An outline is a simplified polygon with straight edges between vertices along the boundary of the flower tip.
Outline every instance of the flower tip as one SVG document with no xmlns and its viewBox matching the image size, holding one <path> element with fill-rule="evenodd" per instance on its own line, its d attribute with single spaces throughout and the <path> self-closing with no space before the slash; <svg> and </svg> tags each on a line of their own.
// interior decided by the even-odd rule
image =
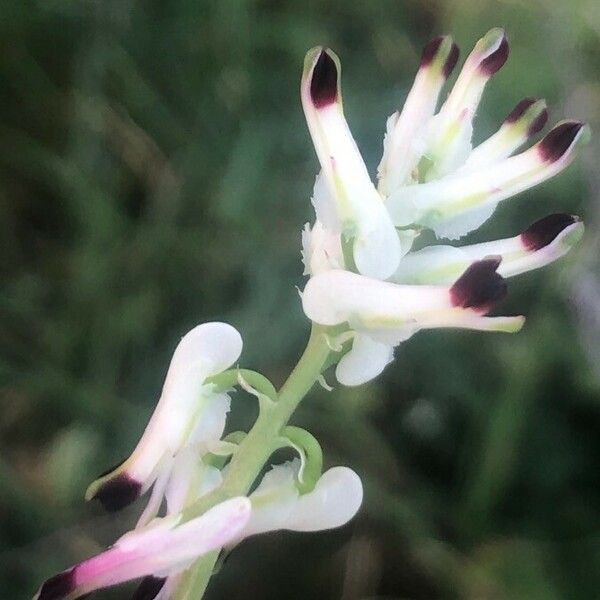
<svg viewBox="0 0 600 600">
<path fill-rule="evenodd" d="M 101 478 L 92 483 L 87 489 L 85 497 L 88 501 L 94 499 L 98 500 L 107 512 L 115 512 L 127 506 L 133 502 L 141 495 L 142 483 L 135 480 L 125 473 L 122 472 L 113 477 L 106 479 Z"/>
<path fill-rule="evenodd" d="M 527 250 L 533 252 L 537 251 L 547 246 L 551 243 L 568 228 L 576 224 L 578 232 L 583 232 L 583 224 L 578 216 L 562 213 L 547 216 L 535 222 L 521 234 L 521 241 Z"/>
<path fill-rule="evenodd" d="M 162 578 L 151 576 L 146 576 L 141 582 L 131 599 L 132 600 L 154 600 L 158 595 L 162 589 L 166 581 L 166 578 Z"/>
<path fill-rule="evenodd" d="M 76 586 L 74 568 L 68 570 L 53 576 L 44 582 L 33 600 L 61 600 L 66 597 L 75 590 Z"/>
<path fill-rule="evenodd" d="M 589 130 L 585 123 L 573 120 L 569 120 L 558 124 L 544 137 L 538 145 L 538 149 L 541 159 L 546 162 L 554 162 L 560 159 L 572 148 L 575 143 L 583 137 Z"/>
<path fill-rule="evenodd" d="M 496 28 L 489 31 L 482 39 L 483 44 L 487 51 L 485 52 L 484 57 L 479 64 L 479 71 L 483 76 L 490 77 L 500 70 L 507 60 L 509 55 L 509 44 L 506 34 L 502 28 Z"/>
<path fill-rule="evenodd" d="M 495 304 L 507 295 L 507 286 L 503 277 L 497 271 L 501 261 L 501 257 L 493 256 L 475 262 L 468 267 L 450 289 L 450 297 L 452 305 L 459 308 L 471 309 L 481 314 L 486 314 Z"/>
<path fill-rule="evenodd" d="M 443 61 L 441 68 L 444 78 L 448 78 L 452 72 L 458 60 L 459 54 L 459 48 L 454 42 L 451 36 L 447 35 L 445 36 L 439 36 L 431 40 L 424 48 L 422 53 L 420 67 L 425 68 L 431 66 L 434 62 Z"/>
<path fill-rule="evenodd" d="M 511 125 L 521 121 L 527 124 L 527 136 L 530 137 L 542 130 L 548 119 L 548 115 L 547 106 L 545 100 L 528 97 L 520 101 L 506 118 L 505 123 Z"/>
<path fill-rule="evenodd" d="M 316 58 L 312 72 L 310 83 L 310 97 L 315 108 L 324 108 L 337 101 L 338 97 L 338 82 L 339 72 L 337 63 L 331 50 L 321 47 L 313 49 L 308 56 Z"/>
</svg>

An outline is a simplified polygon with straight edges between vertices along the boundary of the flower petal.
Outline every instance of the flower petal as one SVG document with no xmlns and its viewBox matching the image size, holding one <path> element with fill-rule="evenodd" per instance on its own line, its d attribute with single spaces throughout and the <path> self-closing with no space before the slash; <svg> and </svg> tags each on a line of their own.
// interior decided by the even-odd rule
<svg viewBox="0 0 600 600">
<path fill-rule="evenodd" d="M 357 333 L 354 338 L 351 349 L 340 360 L 336 368 L 336 378 L 342 385 L 355 386 L 368 382 L 378 376 L 393 359 L 393 346 L 377 341 L 366 335 Z"/>
<path fill-rule="evenodd" d="M 439 178 L 451 172 L 464 163 L 471 149 L 472 123 L 486 84 L 489 80 L 502 66 L 508 57 L 509 49 L 505 33 L 500 27 L 491 30 L 477 42 L 474 49 L 467 58 L 454 86 L 447 99 L 436 116 L 432 120 L 430 126 L 430 136 L 426 153 L 431 163 L 427 171 L 423 176 L 426 181 Z"/>
<path fill-rule="evenodd" d="M 178 516 L 157 519 L 144 528 L 125 535 L 106 551 L 77 565 L 45 582 L 35 596 L 35 600 L 72 600 L 95 590 L 151 575 L 161 578 L 184 570 L 198 557 L 208 552 L 222 548 L 244 528 L 250 516 L 251 506 L 247 497 L 237 497 L 216 505 L 201 516 L 177 526 Z"/>
<path fill-rule="evenodd" d="M 426 124 L 434 114 L 441 89 L 455 66 L 459 53 L 458 48 L 450 36 L 441 36 L 432 40 L 424 49 L 419 70 L 401 112 L 396 112 L 387 120 L 387 131 L 384 141 L 384 152 L 378 168 L 379 191 L 385 197 L 402 185 L 411 182 L 413 172 L 425 149 Z"/>
<path fill-rule="evenodd" d="M 390 214 L 396 225 L 404 226 L 414 222 L 433 229 L 438 237 L 458 238 L 481 225 L 492 213 L 498 203 L 559 173 L 573 161 L 576 147 L 587 138 L 588 129 L 583 123 L 576 121 L 564 121 L 553 128 L 544 139 L 527 151 L 495 163 L 493 169 L 487 168 L 476 172 L 452 176 L 436 181 L 402 188 L 389 197 L 387 204 Z"/>
<path fill-rule="evenodd" d="M 384 344 L 395 345 L 403 341 L 418 329 L 446 327 L 494 329 L 493 320 L 483 321 L 471 317 L 481 317 L 506 295 L 506 282 L 497 272 L 500 261 L 498 257 L 489 257 L 470 265 L 451 287 L 420 285 L 400 285 L 376 280 L 345 271 L 329 271 L 313 277 L 308 283 L 302 296 L 303 306 L 306 315 L 313 321 L 322 325 L 337 325 L 347 322 L 355 331 L 363 333 Z M 507 326 L 499 322 L 502 331 Z"/>
<path fill-rule="evenodd" d="M 172 456 L 191 439 L 196 443 L 204 431 L 203 408 L 210 408 L 213 395 L 210 390 L 203 387 L 205 379 L 228 368 L 239 358 L 242 348 L 241 336 L 234 327 L 225 323 L 213 322 L 197 326 L 184 336 L 175 350 L 157 406 L 136 448 L 128 459 L 115 469 L 102 476 L 90 485 L 86 493 L 86 499 L 97 498 L 107 510 L 118 510 L 129 504 L 150 487 L 158 475 L 161 463 L 166 457 Z M 211 417 L 212 411 L 208 410 L 207 415 Z M 214 434 L 214 427 L 209 429 Z"/>
<path fill-rule="evenodd" d="M 498 161 L 510 156 L 530 138 L 540 131 L 547 122 L 548 114 L 545 101 L 532 98 L 525 98 L 513 109 L 497 132 L 473 150 L 470 154 L 464 166 L 460 169 L 461 173 L 471 172 L 491 165 Z"/>
<path fill-rule="evenodd" d="M 286 522 L 285 529 L 296 531 L 311 532 L 335 528 L 344 525 L 353 518 L 358 511 L 362 503 L 363 493 L 362 483 L 358 475 L 351 469 L 344 467 L 334 467 L 325 472 L 320 478 L 312 492 L 300 496 Z"/>
<path fill-rule="evenodd" d="M 337 222 L 343 235 L 354 240 L 354 260 L 359 271 L 376 277 L 385 278 L 393 273 L 400 259 L 400 244 L 393 225 L 390 220 L 381 197 L 375 189 L 343 114 L 339 78 L 340 68 L 339 59 L 331 50 L 318 47 L 307 53 L 301 87 L 302 102 L 310 133 L 322 168 L 323 176 L 336 207 L 336 220 L 320 211 L 320 219 L 336 233 L 333 221 Z"/>
<path fill-rule="evenodd" d="M 472 263 L 491 255 L 502 256 L 502 261 L 497 272 L 504 277 L 510 277 L 545 266 L 565 255 L 579 240 L 583 234 L 584 226 L 578 217 L 566 214 L 554 214 L 537 221 L 521 234 L 515 237 L 456 248 L 448 245 L 431 246 L 409 254 L 401 262 L 391 281 L 403 284 L 433 284 L 438 285 L 451 283 Z"/>
</svg>

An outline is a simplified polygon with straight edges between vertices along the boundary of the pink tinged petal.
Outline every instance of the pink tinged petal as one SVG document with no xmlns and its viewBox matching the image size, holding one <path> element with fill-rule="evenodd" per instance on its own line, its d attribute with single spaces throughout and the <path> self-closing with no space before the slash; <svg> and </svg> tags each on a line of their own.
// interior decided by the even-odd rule
<svg viewBox="0 0 600 600">
<path fill-rule="evenodd" d="M 433 163 L 425 175 L 427 181 L 446 175 L 465 162 L 471 148 L 472 123 L 485 87 L 491 76 L 500 69 L 508 57 L 509 49 L 507 39 L 503 29 L 497 28 L 491 30 L 478 41 L 474 49 L 467 58 L 454 86 L 446 101 L 430 124 L 430 137 L 427 154 Z"/>
<path fill-rule="evenodd" d="M 242 339 L 236 329 L 225 323 L 213 322 L 197 326 L 184 336 L 175 350 L 157 406 L 136 448 L 130 457 L 116 469 L 102 476 L 90 485 L 86 493 L 86 500 L 97 498 L 107 510 L 118 510 L 129 504 L 150 487 L 160 472 L 160 465 L 180 450 L 197 427 L 201 427 L 203 402 L 207 402 L 206 395 L 211 393 L 203 388 L 205 379 L 228 368 L 238 360 L 242 349 Z"/>
<path fill-rule="evenodd" d="M 341 358 L 336 368 L 336 378 L 344 386 L 358 386 L 371 380 L 381 374 L 387 365 L 393 361 L 393 345 L 383 343 L 363 334 L 357 333 L 354 338 L 351 349 Z"/>
<path fill-rule="evenodd" d="M 532 98 L 525 98 L 513 109 L 497 132 L 473 150 L 469 156 L 464 166 L 460 169 L 461 173 L 469 172 L 489 166 L 511 155 L 530 138 L 543 129 L 548 119 L 548 114 L 545 101 Z"/>
<path fill-rule="evenodd" d="M 344 525 L 353 518 L 358 511 L 362 503 L 363 495 L 362 483 L 358 475 L 351 469 L 344 467 L 334 467 L 325 472 L 318 481 L 313 491 L 303 495 L 298 499 L 285 524 L 285 529 L 296 531 L 311 532 L 335 528 Z"/>
<path fill-rule="evenodd" d="M 588 127 L 577 121 L 564 121 L 551 130 L 543 140 L 528 150 L 494 164 L 494 168 L 486 168 L 476 172 L 448 177 L 442 180 L 402 188 L 388 199 L 387 206 L 394 222 L 399 226 L 415 222 L 433 229 L 438 237 L 457 238 L 480 226 L 492 213 L 499 202 L 542 182 L 559 173 L 573 161 L 577 146 L 588 139 Z"/>
<path fill-rule="evenodd" d="M 335 204 L 335 219 L 325 215 L 326 210 L 320 210 L 319 218 L 337 234 L 337 226 L 345 236 L 354 238 L 354 260 L 359 271 L 382 278 L 389 276 L 395 269 L 400 259 L 400 243 L 382 200 L 372 182 L 343 114 L 339 79 L 340 67 L 338 58 L 330 49 L 315 48 L 307 54 L 301 86 L 302 102 L 309 129 L 322 169 L 324 181 Z"/>
<path fill-rule="evenodd" d="M 425 149 L 426 124 L 435 112 L 439 95 L 444 84 L 457 62 L 459 51 L 450 36 L 441 36 L 432 40 L 424 49 L 419 70 L 401 112 L 396 112 L 388 119 L 386 135 L 384 141 L 384 152 L 378 168 L 379 190 L 383 196 L 388 196 L 394 190 L 412 180 L 412 174 Z"/>
<path fill-rule="evenodd" d="M 245 526 L 250 516 L 250 501 L 243 496 L 226 501 L 212 508 L 203 515 L 177 526 L 178 516 L 157 519 L 142 529 L 130 532 L 121 538 L 108 550 L 47 581 L 39 590 L 36 600 L 49 600 L 74 599 L 93 591 L 142 577 L 153 576 L 160 578 L 184 570 L 197 558 L 211 551 L 220 549 L 236 537 Z"/>
</svg>

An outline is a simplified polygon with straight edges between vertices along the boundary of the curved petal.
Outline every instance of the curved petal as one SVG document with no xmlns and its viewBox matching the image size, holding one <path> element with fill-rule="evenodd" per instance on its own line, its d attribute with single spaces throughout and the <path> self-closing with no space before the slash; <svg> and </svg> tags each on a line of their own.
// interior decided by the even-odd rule
<svg viewBox="0 0 600 600">
<path fill-rule="evenodd" d="M 242 338 L 235 328 L 225 323 L 213 322 L 197 326 L 184 336 L 175 350 L 157 406 L 138 444 L 130 457 L 119 466 L 91 484 L 86 493 L 86 499 L 97 498 L 109 510 L 117 510 L 132 502 L 150 487 L 158 475 L 161 462 L 176 453 L 188 441 L 194 430 L 203 431 L 202 408 L 210 404 L 212 392 L 204 386 L 204 379 L 228 368 L 238 359 L 242 349 Z"/>
<path fill-rule="evenodd" d="M 346 467 L 334 467 L 325 472 L 320 478 L 312 492 L 300 496 L 286 522 L 285 529 L 308 532 L 330 529 L 342 526 L 352 519 L 358 511 L 362 503 L 363 493 L 362 483 L 358 475 L 352 470 Z"/>
<path fill-rule="evenodd" d="M 343 356 L 336 367 L 336 378 L 342 385 L 355 386 L 368 382 L 378 376 L 393 359 L 393 346 L 375 340 L 366 335 L 357 333 L 354 338 L 350 351 Z"/>
</svg>

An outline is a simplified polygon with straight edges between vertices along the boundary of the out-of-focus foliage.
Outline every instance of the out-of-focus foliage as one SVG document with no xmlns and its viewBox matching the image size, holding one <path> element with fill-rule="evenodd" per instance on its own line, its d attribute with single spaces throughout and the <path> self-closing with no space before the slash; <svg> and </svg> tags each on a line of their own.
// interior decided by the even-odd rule
<svg viewBox="0 0 600 600">
<path fill-rule="evenodd" d="M 346 113 L 372 170 L 378 161 L 385 118 L 401 103 L 417 67 L 420 48 L 431 36 L 452 31 L 464 54 L 481 34 L 497 24 L 507 28 L 513 50 L 508 64 L 490 84 L 476 124 L 479 138 L 491 132 L 520 98 L 534 94 L 548 98 L 554 122 L 566 116 L 586 119 L 600 131 L 600 10 L 593 0 L 330 1 L 326 0 L 3 0 L 0 4 L 0 230 L 2 236 L 0 310 L 0 597 L 28 598 L 43 578 L 96 551 L 131 524 L 132 513 L 110 518 L 81 500 L 87 482 L 130 451 L 154 405 L 169 356 L 180 334 L 208 318 L 229 320 L 244 333 L 244 366 L 262 369 L 279 384 L 294 362 L 308 332 L 293 285 L 303 285 L 299 257 L 300 226 L 310 218 L 309 198 L 317 166 L 298 101 L 298 86 L 304 52 L 315 44 L 330 44 L 343 59 Z M 590 599 L 598 594 L 600 565 L 599 418 L 600 301 L 598 224 L 600 215 L 598 139 L 566 174 L 502 206 L 475 239 L 510 236 L 549 212 L 568 211 L 585 216 L 588 227 L 585 243 L 558 265 L 511 281 L 507 312 L 527 314 L 527 328 L 516 336 L 443 331 L 421 333 L 400 348 L 397 361 L 377 383 L 354 390 L 314 391 L 295 418 L 321 438 L 329 463 L 349 464 L 363 476 L 368 488 L 361 516 L 339 532 L 310 535 L 278 534 L 245 542 L 214 580 L 209 598 L 353 598 Z M 249 424 L 253 405 L 241 396 L 232 415 L 235 427 Z M 128 598 L 122 589 L 98 597 Z"/>
</svg>

